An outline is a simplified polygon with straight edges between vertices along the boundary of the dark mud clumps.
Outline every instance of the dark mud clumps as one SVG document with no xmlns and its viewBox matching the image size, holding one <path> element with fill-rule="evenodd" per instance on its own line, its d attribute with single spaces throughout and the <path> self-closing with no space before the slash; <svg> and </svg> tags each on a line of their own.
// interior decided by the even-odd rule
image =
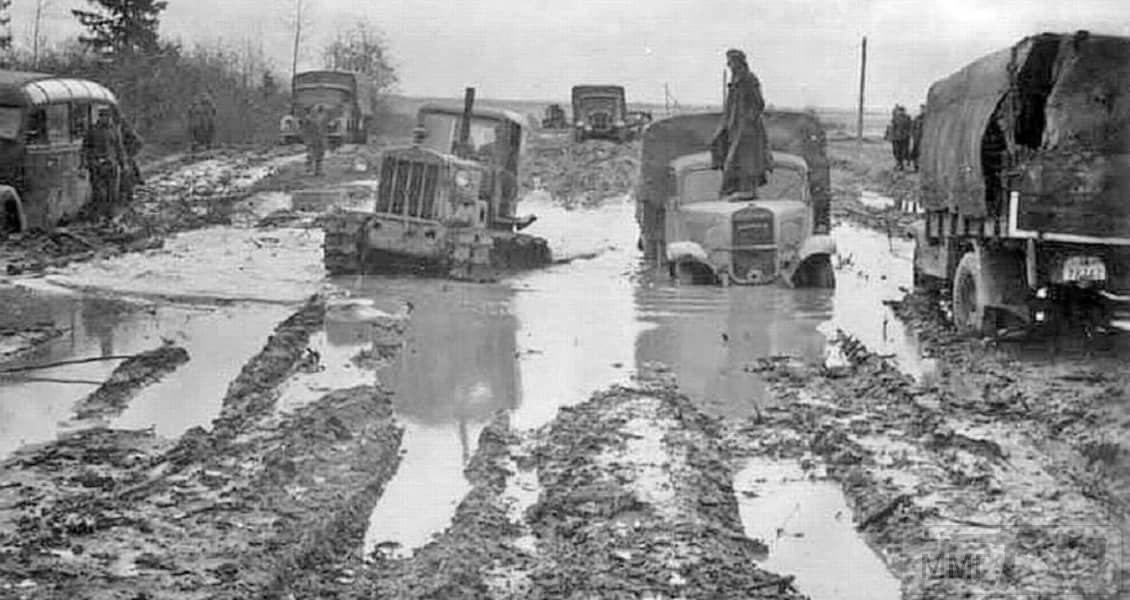
<svg viewBox="0 0 1130 600">
<path fill-rule="evenodd" d="M 325 312 L 325 300 L 319 296 L 312 296 L 302 308 L 278 325 L 262 350 L 245 364 L 239 375 L 230 385 L 223 401 L 221 412 L 213 424 L 213 442 L 223 442 L 232 439 L 262 417 L 274 410 L 278 399 L 278 386 L 288 378 L 304 358 L 311 335 L 323 327 Z"/>
<path fill-rule="evenodd" d="M 545 444 L 540 448 L 538 473 L 545 492 L 531 510 L 530 521 L 550 559 L 539 564 L 532 575 L 536 596 L 633 597 L 645 591 L 668 597 L 707 598 L 800 598 L 791 588 L 791 578 L 768 573 L 753 566 L 764 556 L 765 546 L 743 535 L 728 459 L 712 423 L 684 397 L 668 391 L 617 389 L 597 396 L 584 405 L 564 410 L 549 429 Z M 660 435 L 664 456 L 638 456 L 629 446 L 635 440 Z M 635 430 L 628 421 L 647 424 L 651 431 Z M 648 481 L 657 475 L 667 481 Z"/>
<path fill-rule="evenodd" d="M 189 361 L 189 354 L 183 347 L 167 344 L 157 348 L 141 353 L 127 359 L 116 368 L 102 385 L 78 404 L 76 408 L 76 416 L 80 419 L 106 418 L 118 415 L 127 407 L 129 402 L 146 386 L 151 385 Z"/>
<path fill-rule="evenodd" d="M 621 144 L 600 140 L 592 140 L 577 144 L 567 138 L 536 138 L 532 149 L 521 168 L 522 188 L 528 190 L 540 188 L 549 192 L 554 198 L 568 206 L 598 204 L 606 199 L 627 194 L 633 189 L 639 168 L 639 144 L 635 142 Z"/>
</svg>

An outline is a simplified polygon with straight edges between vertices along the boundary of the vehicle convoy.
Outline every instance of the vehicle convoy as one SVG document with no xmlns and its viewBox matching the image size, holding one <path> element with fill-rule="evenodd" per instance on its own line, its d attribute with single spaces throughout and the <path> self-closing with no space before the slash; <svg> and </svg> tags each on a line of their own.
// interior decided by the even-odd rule
<svg viewBox="0 0 1130 600">
<path fill-rule="evenodd" d="M 58 77 L 48 74 L 0 70 L 0 233 L 22 231 L 29 228 L 51 229 L 61 221 L 76 217 L 92 198 L 90 174 L 83 164 L 83 141 L 98 109 L 106 106 L 118 115 L 118 104 L 115 95 L 103 86 L 88 80 Z"/>
<path fill-rule="evenodd" d="M 642 140 L 640 175 L 636 192 L 637 218 L 641 232 L 640 245 L 646 257 L 669 269 L 673 275 L 690 274 L 694 279 L 725 284 L 762 284 L 778 281 L 795 286 L 834 287 L 834 272 L 831 260 L 836 245 L 830 235 L 830 176 L 823 128 L 815 116 L 807 113 L 770 111 L 763 114 L 773 156 L 772 173 L 754 201 L 736 194 L 719 198 L 723 171 L 713 169 L 709 148 L 721 113 L 683 114 L 656 121 L 645 130 Z"/>
<path fill-rule="evenodd" d="M 574 141 L 579 142 L 589 139 L 607 139 L 622 142 L 632 138 L 632 129 L 627 122 L 627 110 L 624 87 L 615 85 L 580 85 L 572 87 L 572 104 L 574 124 Z"/>
<path fill-rule="evenodd" d="M 1041 34 L 1028 37 L 1013 46 L 984 57 L 929 87 L 921 149 L 921 190 L 924 218 L 915 228 L 914 276 L 917 286 L 951 291 L 954 323 L 963 332 L 991 334 L 1011 325 L 1063 325 L 1104 326 L 1126 310 L 1130 297 L 1130 101 L 1130 38 L 1077 33 L 1073 34 Z"/>
<path fill-rule="evenodd" d="M 279 140 L 281 144 L 302 143 L 300 121 L 308 109 L 320 104 L 326 107 L 332 116 L 327 128 L 327 137 L 331 147 L 347 143 L 365 144 L 374 113 L 373 98 L 369 89 L 358 80 L 357 74 L 347 71 L 320 70 L 297 73 L 292 81 L 292 99 L 290 112 L 281 118 Z"/>
<path fill-rule="evenodd" d="M 432 104 L 420 107 L 413 146 L 389 149 L 382 154 L 374 211 L 336 210 L 325 217 L 324 264 L 331 274 L 409 270 L 424 272 L 445 271 L 453 277 L 490 278 L 502 271 L 546 266 L 552 259 L 546 240 L 517 232 L 534 222 L 534 216 L 516 217 L 519 160 L 523 148 L 525 118 L 509 111 L 474 109 L 474 88 L 469 88 L 463 109 Z"/>
<path fill-rule="evenodd" d="M 543 129 L 568 129 L 568 122 L 566 118 L 565 110 L 558 104 L 551 104 L 546 108 L 544 117 L 541 124 Z"/>
</svg>

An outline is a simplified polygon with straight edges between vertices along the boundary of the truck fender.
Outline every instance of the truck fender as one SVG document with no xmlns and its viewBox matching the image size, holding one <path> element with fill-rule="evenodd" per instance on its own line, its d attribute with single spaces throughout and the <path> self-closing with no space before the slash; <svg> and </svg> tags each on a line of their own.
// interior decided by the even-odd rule
<svg viewBox="0 0 1130 600">
<path fill-rule="evenodd" d="M 18 192 L 10 186 L 0 185 L 0 232 L 12 232 L 19 233 L 27 230 L 27 218 Z"/>
<path fill-rule="evenodd" d="M 798 254 L 798 259 L 799 263 L 803 263 L 807 258 L 817 255 L 826 255 L 830 257 L 834 255 L 837 249 L 835 241 L 831 235 L 822 234 L 809 236 L 802 244 Z"/>
<path fill-rule="evenodd" d="M 689 260 L 706 264 L 708 263 L 708 255 L 704 248 L 696 242 L 686 241 L 679 242 L 670 242 L 666 244 L 666 257 L 668 262 L 677 262 Z"/>
</svg>

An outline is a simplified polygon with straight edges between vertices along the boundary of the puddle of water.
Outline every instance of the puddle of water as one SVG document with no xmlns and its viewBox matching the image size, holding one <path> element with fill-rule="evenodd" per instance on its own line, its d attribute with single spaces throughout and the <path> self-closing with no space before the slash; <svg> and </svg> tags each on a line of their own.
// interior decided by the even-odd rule
<svg viewBox="0 0 1130 600">
<path fill-rule="evenodd" d="M 852 332 L 869 326 L 884 309 L 878 302 L 901 283 L 841 274 L 839 290 L 795 290 L 777 286 L 737 287 L 685 286 L 669 283 L 666 277 L 641 274 L 633 203 L 627 199 L 613 200 L 596 209 L 565 210 L 535 196 L 522 203 L 522 211 L 540 216 L 527 232 L 547 238 L 556 257 L 586 258 L 516 276 L 499 284 L 479 285 L 435 280 L 380 277 L 341 278 L 338 282 L 358 298 L 403 298 L 415 305 L 403 353 L 378 376 L 393 390 L 398 417 L 409 426 L 403 443 L 408 453 L 383 503 L 373 512 L 371 538 L 401 542 L 407 549 L 447 525 L 458 497 L 447 494 L 465 488 L 461 462 L 448 458 L 432 439 L 412 440 L 425 426 L 447 431 L 446 442 L 454 447 L 467 423 L 486 422 L 497 409 L 509 410 L 512 426 L 521 431 L 538 427 L 552 420 L 560 407 L 585 401 L 592 393 L 613 384 L 630 384 L 640 368 L 655 361 L 669 366 L 683 391 L 710 413 L 726 416 L 747 416 L 765 396 L 764 381 L 744 368 L 759 356 L 789 354 L 820 362 L 827 347 L 821 324 L 831 321 Z M 876 252 L 880 237 L 865 230 L 836 231 L 850 253 Z M 446 481 L 442 501 L 422 506 L 410 490 L 427 490 L 437 481 Z M 876 272 L 890 253 L 857 259 Z"/>
<path fill-rule="evenodd" d="M 372 512 L 364 543 L 365 556 L 369 556 L 377 545 L 387 542 L 399 544 L 389 555 L 397 557 L 409 556 L 413 550 L 426 544 L 433 535 L 443 531 L 448 525 L 457 505 L 472 488 L 462 474 L 485 422 L 464 422 L 458 424 L 454 431 L 449 427 L 428 427 L 409 422 L 404 423 L 403 455 L 397 476 L 392 479 Z"/>
<path fill-rule="evenodd" d="M 830 337 L 835 336 L 835 329 L 841 329 L 857 338 L 871 350 L 880 354 L 893 355 L 893 359 L 900 369 L 916 377 L 921 377 L 929 371 L 933 361 L 922 358 L 920 346 L 915 335 L 882 301 L 900 299 L 913 285 L 912 279 L 913 241 L 895 237 L 890 239 L 885 234 L 851 224 L 841 224 L 833 229 L 841 266 L 837 271 L 836 288 L 833 318 L 821 327 L 821 331 Z"/>
<path fill-rule="evenodd" d="M 295 374 L 280 387 L 280 397 L 277 407 L 278 411 L 289 412 L 316 401 L 327 393 L 337 389 L 345 389 L 362 385 L 372 385 L 376 383 L 376 374 L 374 369 L 368 369 L 354 364 L 353 359 L 360 352 L 370 347 L 370 344 L 363 343 L 357 344 L 335 345 L 329 343 L 326 332 L 319 332 L 311 336 L 308 348 L 319 355 L 319 370 L 312 372 Z"/>
<path fill-rule="evenodd" d="M 83 298 L 62 307 L 53 319 L 71 330 L 40 349 L 33 362 L 39 364 L 78 358 L 131 354 L 155 348 L 166 338 L 186 348 L 191 360 L 157 383 L 142 390 L 125 411 L 109 425 L 133 429 L 153 426 L 159 435 L 175 437 L 194 425 L 207 426 L 218 412 L 229 381 L 237 375 L 244 362 L 261 349 L 274 325 L 290 311 L 282 306 L 237 306 L 214 308 L 169 305 L 144 307 L 98 298 Z M 59 433 L 91 425 L 72 421 L 74 404 L 96 389 L 121 361 L 113 360 L 55 367 L 31 372 L 35 377 L 97 382 L 93 383 L 65 383 L 11 379 L 0 380 L 0 458 L 22 445 L 52 440 Z"/>
<path fill-rule="evenodd" d="M 897 600 L 901 598 L 900 583 L 854 529 L 852 515 L 840 488 L 833 481 L 810 481 L 798 465 L 752 459 L 735 476 L 734 487 L 738 495 L 740 516 L 747 536 L 762 540 L 769 548 L 769 556 L 758 566 L 770 571 L 795 575 L 797 590 L 815 600 Z M 743 492 L 755 492 L 758 496 L 752 497 Z"/>
<path fill-rule="evenodd" d="M 895 200 L 887 196 L 865 189 L 860 192 L 859 200 L 866 206 L 879 209 L 889 208 L 895 206 Z"/>
<path fill-rule="evenodd" d="M 324 273 L 321 253 L 322 235 L 320 231 L 301 229 L 274 229 L 267 231 L 215 227 L 182 233 L 168 239 L 161 249 L 68 266 L 41 280 L 27 280 L 20 283 L 36 289 L 53 285 L 75 288 L 104 290 L 140 296 L 197 299 L 253 300 L 283 303 L 297 303 L 319 290 Z"/>
</svg>

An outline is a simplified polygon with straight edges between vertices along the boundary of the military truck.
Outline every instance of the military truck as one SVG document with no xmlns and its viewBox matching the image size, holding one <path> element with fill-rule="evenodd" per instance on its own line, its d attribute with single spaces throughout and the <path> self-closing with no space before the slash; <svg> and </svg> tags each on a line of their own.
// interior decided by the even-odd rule
<svg viewBox="0 0 1130 600">
<path fill-rule="evenodd" d="M 580 142 L 590 139 L 607 139 L 622 142 L 630 137 L 629 129 L 627 125 L 627 111 L 624 87 L 616 85 L 580 85 L 572 87 L 572 104 L 574 124 L 574 141 Z"/>
<path fill-rule="evenodd" d="M 773 159 L 773 170 L 753 201 L 739 194 L 719 197 L 723 172 L 712 168 L 710 147 L 721 113 L 683 114 L 655 121 L 643 132 L 640 173 L 636 195 L 641 248 L 645 257 L 668 269 L 672 275 L 688 274 L 694 280 L 727 284 L 762 284 L 779 281 L 792 286 L 832 287 L 836 284 L 831 259 L 836 247 L 830 235 L 830 177 L 823 126 L 813 114 L 798 112 L 771 111 L 763 114 Z"/>
<path fill-rule="evenodd" d="M 546 108 L 544 117 L 541 124 L 543 129 L 564 129 L 568 128 L 568 123 L 564 109 L 558 104 L 551 104 Z"/>
<path fill-rule="evenodd" d="M 83 142 L 99 111 L 108 108 L 116 122 L 123 118 L 114 92 L 93 81 L 63 77 L 42 73 L 0 70 L 0 236 L 33 228 L 51 230 L 60 222 L 81 217 L 90 207 L 92 196 L 90 168 L 83 159 Z"/>
<path fill-rule="evenodd" d="M 1010 327 L 1081 325 L 1089 329 L 1105 327 L 1125 313 L 1130 297 L 1130 101 L 1130 38 L 1079 33 L 1071 34 L 1046 33 L 1027 37 L 1012 46 L 983 57 L 929 87 L 921 148 L 921 202 L 926 214 L 915 228 L 914 276 L 917 287 L 950 292 L 955 327 L 970 334 L 993 334 Z"/>
<path fill-rule="evenodd" d="M 413 145 L 391 149 L 382 153 L 374 211 L 337 210 L 324 217 L 324 263 L 330 274 L 400 271 L 427 273 L 445 272 L 456 278 L 491 279 L 508 270 L 546 266 L 552 259 L 546 240 L 518 233 L 536 219 L 532 216 L 516 217 L 519 163 L 525 135 L 525 118 L 512 112 L 473 108 L 474 90 L 469 87 L 463 109 L 430 103 L 419 108 Z"/>
<path fill-rule="evenodd" d="M 283 144 L 302 143 L 300 122 L 306 111 L 320 104 L 327 108 L 332 116 L 327 127 L 327 138 L 331 147 L 347 143 L 366 144 L 374 110 L 373 99 L 367 86 L 358 80 L 358 74 L 347 71 L 320 70 L 297 73 L 292 81 L 292 100 L 290 112 L 280 119 L 279 143 Z"/>
</svg>

